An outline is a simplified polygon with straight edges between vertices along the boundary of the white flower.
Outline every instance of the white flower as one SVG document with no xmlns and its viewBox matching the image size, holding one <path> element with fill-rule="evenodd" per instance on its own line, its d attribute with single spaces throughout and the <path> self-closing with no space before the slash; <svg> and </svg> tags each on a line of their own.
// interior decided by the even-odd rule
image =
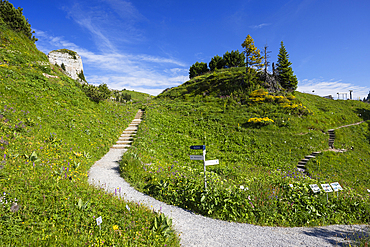
<svg viewBox="0 0 370 247">
<path fill-rule="evenodd" d="M 251 200 L 250 196 L 248 196 L 248 200 Z"/>
<path fill-rule="evenodd" d="M 243 190 L 244 190 L 244 186 L 242 185 L 240 185 L 240 189 Z"/>
<path fill-rule="evenodd" d="M 367 190 L 370 194 L 370 189 L 368 189 Z"/>
<path fill-rule="evenodd" d="M 312 137 L 309 138 L 312 139 Z"/>
</svg>

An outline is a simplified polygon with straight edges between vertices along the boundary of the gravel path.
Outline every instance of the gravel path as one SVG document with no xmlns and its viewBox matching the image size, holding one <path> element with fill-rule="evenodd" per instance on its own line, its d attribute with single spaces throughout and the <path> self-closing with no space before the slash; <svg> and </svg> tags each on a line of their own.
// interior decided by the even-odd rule
<svg viewBox="0 0 370 247">
<path fill-rule="evenodd" d="M 117 149 L 111 148 L 107 154 L 93 165 L 89 172 L 89 183 L 95 186 L 104 188 L 108 192 L 114 193 L 116 188 L 121 188 L 121 196 L 130 201 L 141 203 L 158 212 L 160 211 L 173 219 L 174 227 L 181 236 L 181 246 L 210 246 L 214 247 L 219 246 L 321 246 L 343 246 L 353 237 L 354 233 L 363 231 L 366 227 L 365 225 L 357 226 L 335 225 L 323 227 L 317 227 L 313 228 L 303 227 L 288 228 L 278 227 L 264 227 L 247 224 L 221 221 L 198 215 L 178 207 L 166 204 L 155 199 L 136 190 L 127 183 L 119 174 L 119 161 L 124 153 L 128 149 Z"/>
</svg>

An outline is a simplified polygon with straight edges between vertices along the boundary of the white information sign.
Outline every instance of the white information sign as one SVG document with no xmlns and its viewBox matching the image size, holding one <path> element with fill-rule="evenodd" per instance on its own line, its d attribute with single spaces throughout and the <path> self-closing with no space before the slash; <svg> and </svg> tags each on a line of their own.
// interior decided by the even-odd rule
<svg viewBox="0 0 370 247">
<path fill-rule="evenodd" d="M 219 164 L 219 160 L 217 159 L 215 160 L 211 160 L 205 161 L 205 165 L 207 166 L 211 165 L 215 165 Z"/>
<path fill-rule="evenodd" d="M 343 190 L 343 189 L 338 182 L 334 182 L 330 184 L 334 191 L 338 192 L 339 190 Z"/>
<path fill-rule="evenodd" d="M 313 192 L 315 193 L 320 192 L 320 189 L 318 185 L 316 184 L 313 184 L 309 185 Z"/>
<path fill-rule="evenodd" d="M 190 160 L 203 160 L 203 155 L 190 155 Z"/>
<path fill-rule="evenodd" d="M 330 192 L 334 192 L 333 191 L 329 184 L 321 184 L 321 185 L 323 189 L 326 193 Z"/>
<path fill-rule="evenodd" d="M 100 226 L 100 225 L 102 222 L 102 218 L 100 215 L 96 220 L 98 226 Z"/>
</svg>

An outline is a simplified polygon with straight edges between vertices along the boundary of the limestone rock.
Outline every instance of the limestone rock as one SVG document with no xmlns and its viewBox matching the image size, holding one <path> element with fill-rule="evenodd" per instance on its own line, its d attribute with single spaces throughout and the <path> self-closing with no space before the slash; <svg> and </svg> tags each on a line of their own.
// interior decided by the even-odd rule
<svg viewBox="0 0 370 247">
<path fill-rule="evenodd" d="M 64 65 L 66 74 L 73 79 L 82 81 L 78 75 L 82 72 L 82 76 L 83 74 L 83 66 L 81 57 L 75 52 L 70 50 L 64 49 L 61 49 L 49 52 L 48 57 L 50 63 L 52 64 L 56 64 L 62 67 L 63 68 L 62 64 Z"/>
</svg>

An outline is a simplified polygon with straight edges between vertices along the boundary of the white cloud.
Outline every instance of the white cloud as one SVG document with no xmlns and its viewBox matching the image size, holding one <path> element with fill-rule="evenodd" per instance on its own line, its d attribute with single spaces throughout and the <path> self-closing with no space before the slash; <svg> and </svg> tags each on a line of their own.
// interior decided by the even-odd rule
<svg viewBox="0 0 370 247">
<path fill-rule="evenodd" d="M 250 27 L 254 29 L 259 29 L 263 27 L 271 25 L 272 24 L 266 23 L 262 23 L 262 24 L 251 26 Z"/>
<path fill-rule="evenodd" d="M 298 82 L 298 88 L 297 90 L 301 92 L 314 94 L 322 96 L 332 95 L 336 100 L 338 97 L 337 93 L 348 93 L 347 97 L 349 98 L 349 90 L 353 90 L 353 99 L 357 100 L 358 98 L 362 99 L 368 95 L 370 88 L 368 87 L 357 86 L 353 84 L 341 82 L 341 80 L 337 80 L 331 79 L 330 81 L 326 81 L 322 79 L 305 79 Z"/>
<path fill-rule="evenodd" d="M 82 48 L 75 44 L 66 40 L 62 37 L 56 37 L 49 35 L 45 32 L 40 30 L 35 30 L 39 40 L 36 44 L 38 48 L 46 54 L 52 50 L 64 48 L 70 49 L 76 51 L 81 57 L 83 61 L 84 73 L 86 78 L 89 83 L 97 85 L 105 83 L 112 89 L 127 89 L 149 93 L 153 95 L 157 95 L 165 89 L 171 87 L 177 86 L 188 80 L 188 69 L 184 67 L 184 63 L 172 58 L 157 57 L 144 54 L 130 54 L 114 52 L 101 52 L 98 54 L 92 51 Z"/>
<path fill-rule="evenodd" d="M 141 20 L 142 20 L 146 18 L 139 13 L 139 12 L 132 3 L 126 1 L 118 0 L 104 0 L 109 3 L 114 11 L 123 19 L 128 19 L 132 21 Z"/>
</svg>

